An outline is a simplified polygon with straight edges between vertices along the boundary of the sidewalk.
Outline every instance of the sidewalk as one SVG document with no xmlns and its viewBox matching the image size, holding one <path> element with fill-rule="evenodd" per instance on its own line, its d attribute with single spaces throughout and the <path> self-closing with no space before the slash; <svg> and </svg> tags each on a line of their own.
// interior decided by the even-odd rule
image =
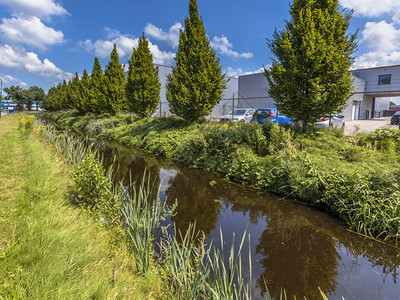
<svg viewBox="0 0 400 300">
<path fill-rule="evenodd" d="M 381 118 L 365 120 L 358 120 L 346 121 L 345 124 L 345 133 L 347 136 L 351 136 L 362 132 L 371 132 L 379 128 L 385 128 L 389 127 L 394 128 L 398 128 L 398 125 L 391 125 L 390 122 L 390 117 L 383 117 Z"/>
</svg>

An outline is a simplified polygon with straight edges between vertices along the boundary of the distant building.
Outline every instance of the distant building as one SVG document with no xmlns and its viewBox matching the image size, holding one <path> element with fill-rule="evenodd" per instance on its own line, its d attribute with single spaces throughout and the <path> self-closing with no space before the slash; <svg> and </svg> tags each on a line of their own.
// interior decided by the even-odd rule
<svg viewBox="0 0 400 300">
<path fill-rule="evenodd" d="M 390 66 L 364 69 L 352 70 L 350 71 L 354 77 L 354 90 L 355 94 L 348 99 L 346 107 L 342 112 L 346 120 L 367 119 L 381 117 L 385 115 L 385 111 L 389 110 L 390 97 L 400 97 L 400 65 Z M 254 74 L 239 76 L 238 91 L 238 108 L 250 107 L 254 108 L 269 107 L 276 107 L 273 99 L 267 93 L 268 82 L 263 72 Z"/>
<path fill-rule="evenodd" d="M 211 117 L 219 117 L 228 112 L 232 110 L 232 100 L 235 95 L 237 98 L 238 90 L 238 78 L 230 77 L 228 82 L 227 87 L 224 92 L 223 98 L 220 103 L 215 106 L 210 116 Z M 155 112 L 154 115 L 163 116 L 167 116 L 171 114 L 169 108 L 169 104 L 166 97 L 166 90 L 167 76 L 172 73 L 173 67 L 163 65 L 155 64 L 159 70 L 159 79 L 161 84 L 160 99 L 160 105 L 158 111 Z"/>
</svg>

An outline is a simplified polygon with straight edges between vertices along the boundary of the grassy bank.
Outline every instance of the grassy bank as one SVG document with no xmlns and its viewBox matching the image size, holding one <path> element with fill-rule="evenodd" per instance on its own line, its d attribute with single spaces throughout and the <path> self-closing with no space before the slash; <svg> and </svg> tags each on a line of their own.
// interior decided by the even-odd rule
<svg viewBox="0 0 400 300">
<path fill-rule="evenodd" d="M 400 238 L 400 227 L 398 221 L 400 217 L 399 198 L 400 171 L 399 168 L 400 134 L 398 130 L 382 130 L 369 134 L 363 134 L 350 138 L 344 136 L 342 131 L 332 130 L 318 131 L 312 130 L 306 134 L 284 129 L 271 124 L 262 125 L 254 124 L 187 124 L 181 120 L 170 118 L 144 119 L 139 120 L 131 116 L 105 117 L 80 116 L 73 112 L 60 112 L 51 114 L 44 114 L 43 117 L 54 122 L 63 127 L 70 127 L 83 132 L 92 137 L 112 139 L 121 143 L 169 158 L 177 162 L 215 172 L 229 179 L 294 198 L 306 203 L 322 207 L 346 219 L 350 226 L 365 234 L 397 242 Z"/>
<path fill-rule="evenodd" d="M 77 207 L 72 206 L 66 196 L 68 185 L 72 185 L 69 168 L 46 146 L 18 131 L 18 117 L 10 115 L 0 119 L 0 177 L 2 182 L 0 191 L 0 298 L 11 299 L 111 299 L 118 298 L 149 299 L 160 299 L 165 292 L 165 288 L 162 284 L 160 275 L 153 271 L 145 276 L 135 275 L 133 261 L 122 243 L 116 241 L 113 232 L 107 230 Z"/>
</svg>

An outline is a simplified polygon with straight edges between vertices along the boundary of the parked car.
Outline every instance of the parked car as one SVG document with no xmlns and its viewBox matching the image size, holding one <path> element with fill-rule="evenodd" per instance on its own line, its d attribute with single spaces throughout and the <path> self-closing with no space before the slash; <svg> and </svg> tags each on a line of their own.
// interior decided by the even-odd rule
<svg viewBox="0 0 400 300">
<path fill-rule="evenodd" d="M 391 118 L 391 124 L 399 124 L 400 120 L 400 111 L 397 111 Z"/>
<path fill-rule="evenodd" d="M 220 118 L 220 122 L 225 122 L 229 121 L 238 122 L 242 122 L 249 123 L 251 119 L 254 112 L 254 109 L 249 109 L 244 108 L 242 109 L 237 109 L 232 112 L 232 110 L 229 114 L 221 116 Z"/>
<path fill-rule="evenodd" d="M 291 118 L 285 116 L 278 113 L 276 108 L 260 108 L 255 111 L 251 120 L 252 121 L 260 123 L 263 123 L 267 121 L 272 122 L 278 122 L 279 125 L 282 125 L 286 124 L 290 125 L 293 123 L 291 119 Z"/>
<path fill-rule="evenodd" d="M 336 127 L 344 129 L 345 127 L 345 125 L 344 116 L 338 113 L 335 113 L 332 117 L 331 123 L 329 117 L 324 117 L 319 120 L 315 123 L 315 126 L 319 128 L 326 128 L 330 125 L 334 127 Z"/>
</svg>

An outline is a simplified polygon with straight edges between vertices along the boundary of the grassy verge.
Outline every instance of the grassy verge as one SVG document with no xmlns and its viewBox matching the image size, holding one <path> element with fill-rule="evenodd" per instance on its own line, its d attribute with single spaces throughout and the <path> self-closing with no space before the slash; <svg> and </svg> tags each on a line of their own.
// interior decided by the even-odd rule
<svg viewBox="0 0 400 300">
<path fill-rule="evenodd" d="M 96 138 L 106 138 L 172 159 L 177 162 L 215 172 L 227 178 L 297 199 L 305 203 L 322 207 L 346 219 L 350 226 L 365 234 L 397 242 L 400 238 L 400 226 L 398 221 L 400 217 L 400 171 L 398 167 L 400 160 L 400 130 L 379 130 L 370 134 L 364 134 L 351 138 L 345 137 L 340 130 L 311 131 L 305 135 L 270 124 L 261 125 L 255 124 L 195 124 L 189 125 L 178 119 L 170 118 L 144 119 L 140 120 L 128 115 L 116 117 L 96 116 L 80 116 L 73 112 L 58 112 L 51 114 L 44 114 L 43 117 L 65 127 L 71 127 Z"/>
<path fill-rule="evenodd" d="M 132 261 L 123 244 L 116 241 L 112 232 L 105 229 L 79 209 L 70 205 L 65 197 L 70 180 L 69 171 L 65 164 L 46 147 L 18 131 L 18 116 L 7 116 L 0 119 L 0 177 L 2 182 L 0 191 L 0 298 L 27 299 L 111 299 L 115 298 L 160 299 L 165 291 L 159 275 L 154 270 L 145 276 L 136 276 Z"/>
</svg>

